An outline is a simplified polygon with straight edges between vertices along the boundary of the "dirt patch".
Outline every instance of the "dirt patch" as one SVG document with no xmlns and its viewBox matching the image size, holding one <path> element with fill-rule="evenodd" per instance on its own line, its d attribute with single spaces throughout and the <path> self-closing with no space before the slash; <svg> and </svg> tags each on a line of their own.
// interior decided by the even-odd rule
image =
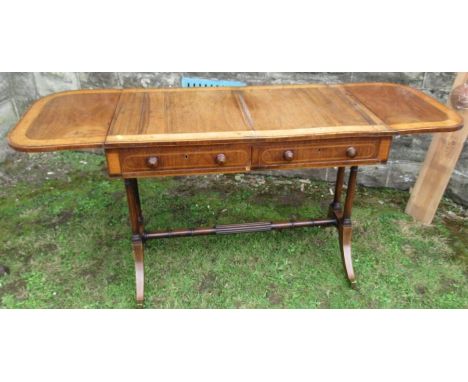
<svg viewBox="0 0 468 382">
<path fill-rule="evenodd" d="M 2 297 L 7 295 L 12 294 L 18 299 L 25 299 L 27 296 L 27 285 L 25 281 L 23 280 L 17 280 L 0 287 L 0 301 Z"/>
<path fill-rule="evenodd" d="M 0 264 L 0 277 L 3 276 L 9 275 L 10 271 L 9 267 L 5 266 Z"/>
<path fill-rule="evenodd" d="M 261 194 L 256 194 L 252 196 L 249 200 L 250 202 L 261 205 L 266 205 L 272 203 L 275 196 L 274 197 L 273 193 L 259 193 Z"/>
<path fill-rule="evenodd" d="M 191 177 L 176 177 L 177 185 L 174 194 L 180 196 L 192 197 L 201 193 L 212 192 L 216 192 L 223 196 L 227 196 L 236 191 L 236 182 L 234 178 L 227 175 L 205 175 L 207 176 Z"/>
<path fill-rule="evenodd" d="M 468 266 L 468 230 L 467 225 L 465 220 L 458 218 L 459 219 L 450 218 L 446 216 L 443 219 L 444 224 L 451 234 L 447 241 L 447 244 L 453 251 L 454 256 L 450 257 L 453 259 L 459 259 L 464 261 Z"/>
<path fill-rule="evenodd" d="M 64 210 L 59 213 L 55 218 L 51 219 L 45 219 L 42 217 L 35 221 L 34 220 L 34 224 L 38 224 L 44 227 L 48 228 L 52 228 L 56 226 L 62 225 L 66 223 L 70 220 L 71 220 L 74 214 L 74 212 L 69 210 Z"/>
<path fill-rule="evenodd" d="M 52 243 L 45 243 L 38 248 L 38 252 L 49 253 L 55 252 L 58 248 L 56 244 Z"/>
<path fill-rule="evenodd" d="M 457 282 L 456 280 L 443 276 L 440 281 L 440 286 L 439 291 L 443 293 L 449 292 L 454 290 L 455 289 L 456 289 Z"/>
<path fill-rule="evenodd" d="M 15 152 L 7 157 L 7 158 L 0 168 L 0 185 L 5 186 L 11 186 L 17 184 L 18 182 L 25 181 L 34 186 L 41 185 L 45 180 L 54 179 L 65 178 L 71 168 L 63 163 L 58 166 L 53 164 L 56 153 L 36 153 L 32 154 Z"/>
<path fill-rule="evenodd" d="M 116 191 L 112 193 L 110 195 L 113 201 L 118 202 L 119 202 L 124 198 L 125 194 L 123 191 Z"/>
<path fill-rule="evenodd" d="M 29 264 L 31 259 L 34 256 L 26 249 L 20 244 L 16 245 L 12 245 L 9 241 L 7 244 L 3 246 L 1 253 L 0 251 L 0 256 L 5 255 L 5 260 L 1 261 L 4 266 L 9 266 L 4 262 L 8 261 L 8 257 L 13 257 L 18 260 L 20 259 L 22 264 L 25 265 Z"/>
<path fill-rule="evenodd" d="M 272 203 L 283 206 L 290 206 L 292 207 L 297 206 L 301 206 L 305 203 L 307 196 L 306 194 L 298 190 L 288 190 L 288 193 L 277 194 L 273 191 L 265 193 L 261 193 L 253 195 L 250 199 L 250 201 L 256 204 L 265 205 Z"/>
<path fill-rule="evenodd" d="M 281 305 L 283 302 L 283 297 L 279 294 L 276 292 L 270 292 L 268 296 L 268 299 L 271 304 L 276 305 Z"/>
<path fill-rule="evenodd" d="M 217 278 L 215 273 L 213 272 L 209 272 L 204 274 L 200 283 L 199 284 L 198 288 L 197 288 L 200 293 L 212 292 L 215 288 L 217 283 Z"/>
<path fill-rule="evenodd" d="M 93 261 L 88 264 L 78 272 L 77 273 L 79 276 L 87 280 L 91 279 L 93 280 L 97 279 L 102 276 L 105 261 L 106 261 L 104 256 L 98 256 L 100 257 L 94 259 Z"/>
<path fill-rule="evenodd" d="M 193 185 L 181 184 L 183 185 L 179 185 L 175 190 L 175 195 L 180 196 L 188 197 L 192 197 L 196 195 L 197 193 L 197 191 Z"/>
<path fill-rule="evenodd" d="M 74 214 L 73 211 L 68 210 L 64 210 L 66 211 L 62 211 L 59 215 L 58 214 L 55 220 L 56 224 L 63 224 L 67 222 L 72 218 Z"/>
<path fill-rule="evenodd" d="M 269 302 L 273 305 L 281 305 L 283 304 L 284 298 L 280 293 L 278 293 L 276 285 L 272 284 L 269 285 L 269 291 L 268 289 L 267 295 Z"/>
<path fill-rule="evenodd" d="M 303 205 L 306 199 L 306 195 L 302 192 L 295 190 L 291 190 L 291 192 L 285 195 L 281 195 L 278 199 L 278 201 L 281 205 L 286 206 L 299 206 Z"/>
<path fill-rule="evenodd" d="M 255 269 L 259 261 L 259 257 L 255 255 L 250 255 L 247 260 L 247 263 L 250 268 Z"/>
<path fill-rule="evenodd" d="M 117 283 L 119 279 L 118 275 L 114 273 L 106 277 L 106 282 L 111 285 Z"/>
<path fill-rule="evenodd" d="M 424 296 L 427 292 L 427 287 L 422 285 L 417 285 L 415 288 L 416 291 L 419 295 Z"/>
</svg>

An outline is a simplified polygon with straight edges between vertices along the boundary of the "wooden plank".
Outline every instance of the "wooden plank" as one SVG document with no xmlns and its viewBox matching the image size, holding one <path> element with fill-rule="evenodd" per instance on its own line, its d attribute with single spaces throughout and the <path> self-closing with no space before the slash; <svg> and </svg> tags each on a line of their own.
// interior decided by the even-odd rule
<svg viewBox="0 0 468 382">
<path fill-rule="evenodd" d="M 97 148 L 103 146 L 121 91 L 122 90 L 86 90 L 57 93 L 42 98 L 34 103 L 8 136 L 9 144 L 18 151 L 48 151 L 83 148 Z"/>
<path fill-rule="evenodd" d="M 182 92 L 159 91 L 155 92 L 123 92 L 111 129 L 108 136 L 142 136 L 186 134 L 213 132 L 222 132 L 245 131 L 251 130 L 244 120 L 238 104 L 237 98 L 232 91 L 224 91 L 208 92 L 198 91 Z"/>
<path fill-rule="evenodd" d="M 379 117 L 382 121 L 399 134 L 422 133 L 443 132 L 454 131 L 461 127 L 462 121 L 458 113 L 447 107 L 431 97 L 416 89 L 403 85 L 384 83 L 376 83 L 372 84 L 352 84 L 344 85 L 345 89 L 360 101 L 365 106 Z"/>
<path fill-rule="evenodd" d="M 431 224 L 441 199 L 445 191 L 462 150 L 466 139 L 468 135 L 468 123 L 461 130 L 445 134 L 435 134 L 432 141 L 415 185 L 413 189 L 405 211 L 414 218 L 426 225 Z M 453 87 L 454 88 L 468 81 L 468 73 L 459 73 L 456 78 Z M 462 114 L 466 121 L 468 118 L 468 110 L 463 110 Z"/>
<path fill-rule="evenodd" d="M 309 87 L 311 88 L 271 89 L 260 90 L 255 88 L 242 90 L 242 95 L 245 100 L 246 107 L 249 109 L 254 129 L 258 132 L 272 130 L 286 130 L 322 127 L 359 126 L 366 126 L 374 124 L 357 110 L 346 97 L 340 96 L 342 94 L 336 88 L 326 87 Z"/>
</svg>

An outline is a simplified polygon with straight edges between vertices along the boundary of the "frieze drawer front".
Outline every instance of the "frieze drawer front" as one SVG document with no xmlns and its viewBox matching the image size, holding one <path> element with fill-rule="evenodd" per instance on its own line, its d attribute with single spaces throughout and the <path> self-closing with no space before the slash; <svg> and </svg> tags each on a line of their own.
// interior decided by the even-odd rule
<svg viewBox="0 0 468 382">
<path fill-rule="evenodd" d="M 111 175 L 138 176 L 190 174 L 216 173 L 237 172 L 249 171 L 251 166 L 251 145 L 206 145 L 202 146 L 183 146 L 185 147 L 172 146 L 152 147 L 133 149 L 107 150 L 108 169 Z"/>
<path fill-rule="evenodd" d="M 257 168 L 272 168 L 305 167 L 303 166 L 316 167 L 333 165 L 354 164 L 369 164 L 383 162 L 387 161 L 391 140 L 390 136 L 381 138 L 372 138 L 329 140 L 306 142 L 290 142 L 259 145 L 254 146 L 252 157 L 252 167 Z"/>
</svg>

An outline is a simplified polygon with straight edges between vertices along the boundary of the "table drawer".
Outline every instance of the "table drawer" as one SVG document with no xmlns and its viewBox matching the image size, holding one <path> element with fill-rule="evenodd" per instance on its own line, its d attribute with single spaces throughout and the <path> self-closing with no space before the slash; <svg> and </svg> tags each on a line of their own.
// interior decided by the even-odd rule
<svg viewBox="0 0 468 382">
<path fill-rule="evenodd" d="M 167 175 L 173 175 L 197 173 L 221 173 L 249 171 L 251 164 L 251 149 L 250 145 L 233 145 L 195 146 L 174 146 L 146 147 L 131 149 L 108 150 L 107 155 L 108 163 L 108 167 L 110 175 L 138 176 Z"/>
<path fill-rule="evenodd" d="M 291 142 L 257 145 L 253 147 L 252 162 L 252 167 L 259 168 L 269 168 L 308 167 L 324 167 L 333 165 L 337 166 L 339 165 L 368 164 L 382 162 L 387 160 L 391 140 L 390 136 L 381 138 L 362 138 L 358 140 L 354 139 L 327 140 L 310 142 Z"/>
</svg>

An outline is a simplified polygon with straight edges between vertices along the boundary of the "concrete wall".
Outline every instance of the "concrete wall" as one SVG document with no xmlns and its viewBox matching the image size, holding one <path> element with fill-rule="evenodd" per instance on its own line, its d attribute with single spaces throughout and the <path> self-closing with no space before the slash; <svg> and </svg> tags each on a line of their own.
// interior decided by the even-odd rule
<svg viewBox="0 0 468 382">
<path fill-rule="evenodd" d="M 442 102 L 446 102 L 455 74 L 443 72 L 336 73 L 221 73 L 118 73 L 114 72 L 104 73 L 52 73 L 44 72 L 42 73 L 0 73 L 0 161 L 4 160 L 11 152 L 5 142 L 5 134 L 18 120 L 32 102 L 42 96 L 55 92 L 74 89 L 99 88 L 154 87 L 178 87 L 182 76 L 197 76 L 207 78 L 241 80 L 250 85 L 324 82 L 328 83 L 382 81 L 403 83 L 422 90 Z M 430 135 L 396 137 L 394 141 L 389 163 L 384 166 L 374 166 L 362 168 L 358 178 L 360 183 L 371 186 L 384 186 L 406 190 L 412 186 L 417 176 L 431 139 Z M 446 193 L 455 200 L 468 206 L 468 143 L 464 149 Z M 334 170 L 301 170 L 301 175 L 307 174 L 325 180 L 333 180 Z"/>
</svg>

